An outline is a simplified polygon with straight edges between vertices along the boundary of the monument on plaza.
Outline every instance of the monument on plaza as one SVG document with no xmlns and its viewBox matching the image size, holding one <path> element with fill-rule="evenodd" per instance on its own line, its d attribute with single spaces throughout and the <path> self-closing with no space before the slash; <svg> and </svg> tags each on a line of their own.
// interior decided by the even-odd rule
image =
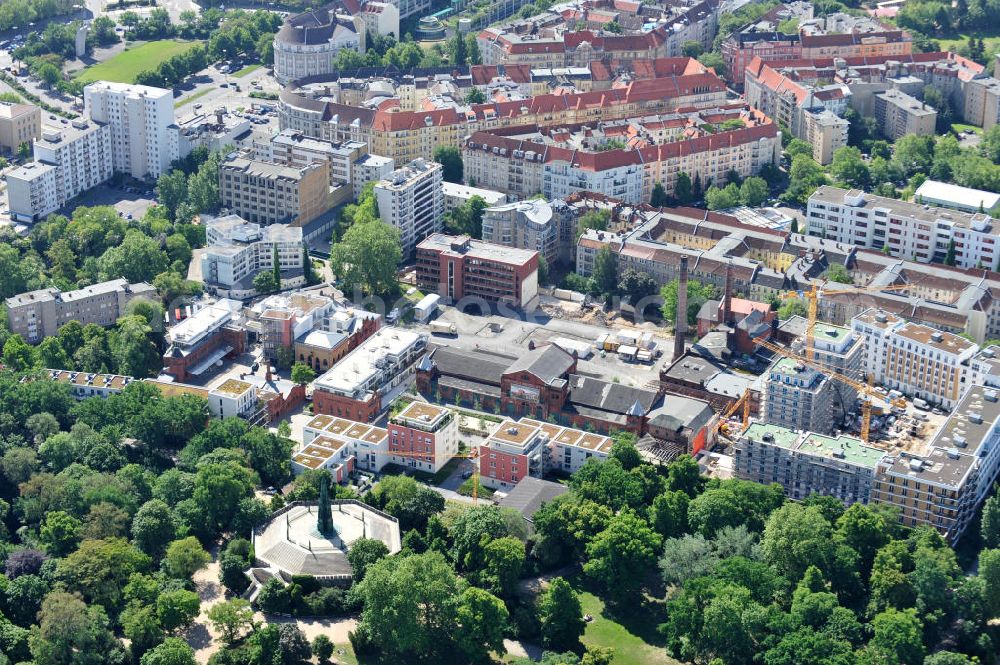
<svg viewBox="0 0 1000 665">
<path fill-rule="evenodd" d="M 328 474 L 323 474 L 320 481 L 318 509 L 318 515 L 317 528 L 320 533 L 326 535 L 330 535 L 334 529 L 332 513 L 329 495 L 329 488 L 330 478 Z"/>
</svg>

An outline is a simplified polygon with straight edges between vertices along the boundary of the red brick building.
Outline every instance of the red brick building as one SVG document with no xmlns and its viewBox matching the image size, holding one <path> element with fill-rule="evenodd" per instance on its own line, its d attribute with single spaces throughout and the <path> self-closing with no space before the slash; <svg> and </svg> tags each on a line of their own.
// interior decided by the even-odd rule
<svg viewBox="0 0 1000 665">
<path fill-rule="evenodd" d="M 202 373 L 223 357 L 233 357 L 244 352 L 246 345 L 246 333 L 233 319 L 233 310 L 225 304 L 233 301 L 222 301 L 222 303 L 205 307 L 197 311 L 191 316 L 175 325 L 168 331 L 166 337 L 170 344 L 163 357 L 163 372 L 172 376 L 177 381 L 182 382 Z"/>
<path fill-rule="evenodd" d="M 516 307 L 527 308 L 537 302 L 538 290 L 538 252 L 513 248 L 472 239 L 468 236 L 449 236 L 442 234 L 432 234 L 418 245 L 416 251 L 416 268 L 418 285 L 426 292 L 439 294 L 454 301 L 467 297 L 480 298 L 491 304 L 504 303 Z"/>
<path fill-rule="evenodd" d="M 458 419 L 450 409 L 425 402 L 414 401 L 410 403 L 405 409 L 391 418 L 387 427 L 389 440 L 388 451 L 390 461 L 399 465 L 431 473 L 437 473 L 458 451 Z"/>
</svg>

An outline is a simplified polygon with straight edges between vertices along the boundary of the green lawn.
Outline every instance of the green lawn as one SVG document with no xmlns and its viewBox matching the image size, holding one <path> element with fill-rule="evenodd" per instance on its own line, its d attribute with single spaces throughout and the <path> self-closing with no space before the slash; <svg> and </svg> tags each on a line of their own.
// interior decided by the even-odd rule
<svg viewBox="0 0 1000 665">
<path fill-rule="evenodd" d="M 174 108 L 179 108 L 187 104 L 195 101 L 201 97 L 213 91 L 213 89 L 209 88 L 197 92 L 187 97 L 181 99 L 174 104 Z"/>
<path fill-rule="evenodd" d="M 628 627 L 605 614 L 605 602 L 590 592 L 583 589 L 579 579 L 570 580 L 579 593 L 583 612 L 592 616 L 593 620 L 587 624 L 582 641 L 585 646 L 608 647 L 614 648 L 615 654 L 613 665 L 680 665 L 679 662 L 669 657 L 662 645 L 650 643 L 650 640 L 659 640 L 655 632 L 655 622 L 663 619 L 656 614 L 640 610 L 632 613 L 636 624 Z"/>
<path fill-rule="evenodd" d="M 236 77 L 241 77 L 246 75 L 262 67 L 262 64 L 251 64 L 231 74 L 231 76 Z"/>
<path fill-rule="evenodd" d="M 74 78 L 78 81 L 85 83 L 101 80 L 125 83 L 134 83 L 137 75 L 142 71 L 153 70 L 162 62 L 174 56 L 185 52 L 198 43 L 197 41 L 159 40 L 130 47 L 110 59 L 87 68 L 76 74 Z"/>
<path fill-rule="evenodd" d="M 961 123 L 953 123 L 951 126 L 951 130 L 956 133 L 960 133 L 967 130 L 970 130 L 978 134 L 982 132 L 982 128 L 972 125 L 965 124 Z"/>
</svg>

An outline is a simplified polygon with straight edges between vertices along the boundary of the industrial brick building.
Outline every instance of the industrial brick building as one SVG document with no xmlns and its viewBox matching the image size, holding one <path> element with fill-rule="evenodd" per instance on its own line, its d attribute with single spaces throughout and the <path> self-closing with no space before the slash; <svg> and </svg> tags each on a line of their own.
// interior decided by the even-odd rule
<svg viewBox="0 0 1000 665">
<path fill-rule="evenodd" d="M 531 250 L 516 249 L 472 239 L 468 236 L 448 236 L 441 234 L 432 234 L 417 245 L 417 282 L 424 291 L 437 293 L 453 301 L 468 297 L 481 299 L 490 305 L 501 303 L 521 308 L 531 308 L 538 300 L 538 252 Z"/>
</svg>

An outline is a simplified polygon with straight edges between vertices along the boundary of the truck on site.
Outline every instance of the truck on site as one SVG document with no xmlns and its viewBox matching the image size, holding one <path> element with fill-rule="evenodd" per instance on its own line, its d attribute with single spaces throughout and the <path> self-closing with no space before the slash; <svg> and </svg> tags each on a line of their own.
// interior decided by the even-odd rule
<svg viewBox="0 0 1000 665">
<path fill-rule="evenodd" d="M 441 335 L 457 335 L 457 328 L 455 324 L 445 321 L 437 320 L 430 323 L 430 329 L 432 334 Z"/>
</svg>

